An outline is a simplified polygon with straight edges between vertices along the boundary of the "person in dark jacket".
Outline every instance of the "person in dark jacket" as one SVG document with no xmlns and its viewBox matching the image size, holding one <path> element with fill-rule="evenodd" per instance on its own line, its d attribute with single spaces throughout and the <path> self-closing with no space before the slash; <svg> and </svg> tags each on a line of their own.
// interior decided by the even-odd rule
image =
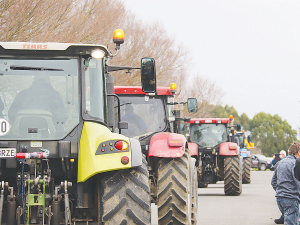
<svg viewBox="0 0 300 225">
<path fill-rule="evenodd" d="M 296 159 L 300 157 L 300 143 L 294 142 L 289 149 L 289 155 L 284 159 L 278 162 L 275 169 L 272 179 L 271 184 L 276 193 L 277 204 L 281 212 L 284 216 L 284 223 L 287 225 L 298 225 L 299 213 L 300 191 L 300 182 L 296 178 L 294 172 L 295 165 L 296 163 Z"/>
<path fill-rule="evenodd" d="M 36 76 L 32 84 L 29 88 L 18 93 L 15 98 L 8 112 L 9 121 L 13 123 L 17 117 L 17 113 L 21 110 L 32 109 L 39 109 L 48 111 L 52 113 L 52 119 L 54 124 L 64 124 L 68 117 L 66 109 L 62 99 L 59 93 L 51 86 L 50 81 L 50 77 L 45 75 Z"/>
<path fill-rule="evenodd" d="M 272 167 L 269 169 L 273 171 L 274 170 L 277 163 L 278 162 L 283 159 L 286 158 L 286 152 L 285 150 L 281 150 L 278 158 L 276 160 L 275 158 L 275 154 L 274 154 L 272 162 L 271 161 Z M 277 224 L 284 224 L 284 216 L 283 213 L 279 219 L 275 219 L 274 222 Z"/>
<path fill-rule="evenodd" d="M 296 160 L 296 164 L 294 170 L 294 172 L 296 179 L 300 181 L 300 158 L 297 158 Z"/>
</svg>

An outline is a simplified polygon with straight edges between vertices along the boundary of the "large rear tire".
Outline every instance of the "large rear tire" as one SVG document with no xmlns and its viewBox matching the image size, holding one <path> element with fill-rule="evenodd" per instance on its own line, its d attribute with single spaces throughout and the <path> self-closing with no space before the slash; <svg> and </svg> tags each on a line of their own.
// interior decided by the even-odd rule
<svg viewBox="0 0 300 225">
<path fill-rule="evenodd" d="M 149 174 L 147 168 L 147 162 L 143 157 L 143 162 L 142 166 L 130 169 L 109 172 L 101 181 L 100 188 L 100 194 L 101 198 L 100 205 L 100 210 L 101 220 L 104 225 L 119 225 L 131 224 L 146 225 L 150 225 L 151 215 L 150 189 L 149 182 Z"/>
<path fill-rule="evenodd" d="M 237 196 L 241 194 L 242 192 L 242 178 L 240 162 L 240 156 L 226 156 L 224 159 L 224 171 L 225 175 L 224 180 L 224 189 L 225 195 L 233 196 Z"/>
<path fill-rule="evenodd" d="M 242 181 L 243 184 L 250 184 L 251 182 L 251 158 L 249 157 L 245 158 L 243 158 L 243 166 Z"/>
<path fill-rule="evenodd" d="M 160 158 L 158 162 L 158 204 L 157 202 L 158 210 L 158 224 L 161 225 L 173 224 L 174 225 L 186 225 L 191 224 L 191 200 L 190 173 L 189 169 L 190 165 L 190 157 L 188 153 L 186 153 L 180 158 Z"/>
</svg>

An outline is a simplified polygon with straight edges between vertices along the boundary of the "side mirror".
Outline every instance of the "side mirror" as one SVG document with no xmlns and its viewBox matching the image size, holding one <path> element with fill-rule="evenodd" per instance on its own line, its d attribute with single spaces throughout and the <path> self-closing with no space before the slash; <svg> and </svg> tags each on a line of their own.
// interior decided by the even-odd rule
<svg viewBox="0 0 300 225">
<path fill-rule="evenodd" d="M 152 58 L 142 58 L 141 63 L 141 78 L 142 90 L 146 93 L 155 93 L 156 91 L 156 77 L 155 60 Z"/>
<path fill-rule="evenodd" d="M 188 103 L 188 112 L 191 113 L 196 113 L 198 110 L 198 106 L 197 99 L 195 98 L 188 98 L 187 105 Z"/>
<path fill-rule="evenodd" d="M 236 126 L 236 130 L 239 131 L 241 131 L 241 124 L 237 124 Z"/>
</svg>

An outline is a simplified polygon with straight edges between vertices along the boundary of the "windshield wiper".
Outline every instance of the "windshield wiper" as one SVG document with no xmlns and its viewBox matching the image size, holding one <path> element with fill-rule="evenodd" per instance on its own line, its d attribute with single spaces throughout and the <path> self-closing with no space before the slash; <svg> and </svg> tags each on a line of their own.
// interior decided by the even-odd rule
<svg viewBox="0 0 300 225">
<path fill-rule="evenodd" d="M 64 69 L 49 68 L 43 67 L 37 67 L 21 66 L 14 65 L 10 66 L 10 69 L 13 70 L 30 70 L 45 71 L 64 71 Z"/>
</svg>

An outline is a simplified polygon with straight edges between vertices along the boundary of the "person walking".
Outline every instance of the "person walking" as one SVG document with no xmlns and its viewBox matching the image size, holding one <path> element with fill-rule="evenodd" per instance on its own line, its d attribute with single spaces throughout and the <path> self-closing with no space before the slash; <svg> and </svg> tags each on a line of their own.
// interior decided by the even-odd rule
<svg viewBox="0 0 300 225">
<path fill-rule="evenodd" d="M 294 171 L 296 159 L 300 157 L 300 143 L 294 142 L 290 147 L 288 152 L 289 154 L 284 160 L 280 160 L 277 164 L 271 181 L 271 184 L 276 193 L 277 204 L 281 212 L 284 217 L 284 223 L 287 225 L 298 225 L 299 213 L 300 191 L 300 183 L 295 177 Z"/>
<path fill-rule="evenodd" d="M 269 170 L 275 170 L 275 167 L 277 163 L 278 162 L 283 159 L 286 158 L 286 152 L 285 150 L 281 150 L 279 156 L 277 160 L 275 158 L 275 154 L 271 163 L 272 164 L 272 168 Z M 279 219 L 275 219 L 274 222 L 277 224 L 284 224 L 284 215 L 282 214 Z"/>
</svg>

